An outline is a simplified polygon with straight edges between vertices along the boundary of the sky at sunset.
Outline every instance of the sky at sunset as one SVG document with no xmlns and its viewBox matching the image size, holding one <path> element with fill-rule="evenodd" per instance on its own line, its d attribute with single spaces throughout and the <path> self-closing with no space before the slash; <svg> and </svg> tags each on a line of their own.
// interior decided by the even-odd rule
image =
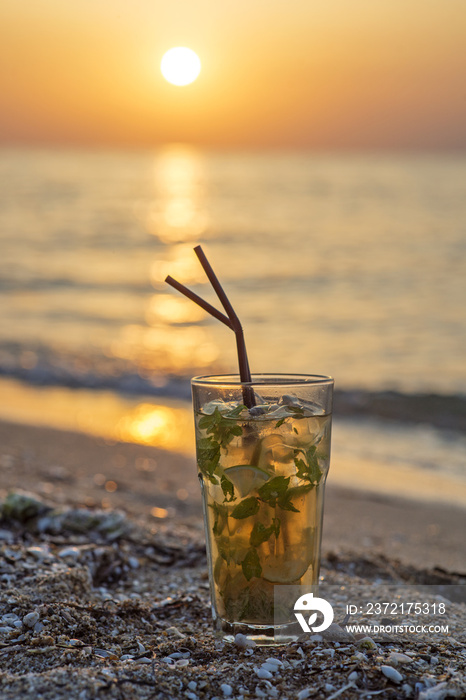
<svg viewBox="0 0 466 700">
<path fill-rule="evenodd" d="M 466 145 L 466 0 L 325 0 L 311 2 L 300 0 L 162 0 L 78 0 L 2 0 L 0 7 L 0 142 L 10 144 L 75 144 L 149 146 L 172 141 L 219 147 L 296 147 L 332 149 L 385 148 L 463 149 Z M 194 83 L 181 87 L 168 84 L 159 72 L 162 55 L 173 46 L 188 46 L 200 56 L 203 71 Z"/>
</svg>

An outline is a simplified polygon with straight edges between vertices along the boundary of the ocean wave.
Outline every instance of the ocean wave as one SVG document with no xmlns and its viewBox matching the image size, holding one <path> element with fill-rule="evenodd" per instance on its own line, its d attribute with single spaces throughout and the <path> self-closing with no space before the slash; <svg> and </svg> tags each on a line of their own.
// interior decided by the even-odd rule
<svg viewBox="0 0 466 700">
<path fill-rule="evenodd" d="M 108 390 L 122 394 L 171 398 L 186 400 L 191 400 L 190 377 L 200 372 L 196 368 L 184 375 L 143 371 L 129 362 L 122 362 L 108 357 L 62 357 L 45 353 L 35 353 L 31 361 L 26 352 L 13 353 L 10 346 L 8 354 L 0 352 L 0 376 L 14 378 L 34 386 L 62 386 L 75 389 Z M 394 390 L 376 390 L 342 388 L 335 391 L 334 402 L 334 416 L 348 418 L 369 418 L 408 424 L 425 424 L 441 429 L 466 433 L 466 396 L 431 393 L 406 393 Z"/>
<path fill-rule="evenodd" d="M 0 281 L 0 291 L 5 292 L 39 292 L 48 291 L 57 292 L 61 290 L 69 290 L 73 292 L 80 293 L 89 291 L 106 292 L 104 293 L 115 292 L 120 294 L 131 293 L 139 294 L 143 293 L 148 294 L 154 292 L 154 288 L 149 280 L 121 282 L 121 280 L 109 281 L 100 281 L 96 279 L 91 281 L 75 279 L 68 277 L 45 278 L 37 277 L 30 277 L 26 279 L 19 277 L 16 278 L 3 275 Z"/>
<path fill-rule="evenodd" d="M 392 390 L 373 391 L 361 390 L 335 390 L 334 407 L 335 415 L 355 417 L 373 417 L 408 424 L 427 424 L 442 429 L 458 431 L 466 433 L 466 395 L 442 395 L 434 393 L 418 393 L 408 394 Z"/>
</svg>

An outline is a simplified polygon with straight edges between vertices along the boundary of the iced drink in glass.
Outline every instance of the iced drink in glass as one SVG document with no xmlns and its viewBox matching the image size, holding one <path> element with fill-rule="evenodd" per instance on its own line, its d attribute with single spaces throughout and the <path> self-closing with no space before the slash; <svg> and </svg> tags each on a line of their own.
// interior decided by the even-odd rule
<svg viewBox="0 0 466 700">
<path fill-rule="evenodd" d="M 214 625 L 218 634 L 231 642 L 238 632 L 263 645 L 290 642 L 295 636 L 274 624 L 274 594 L 277 586 L 291 585 L 312 586 L 317 583 L 319 574 L 324 488 L 329 465 L 333 382 L 332 378 L 313 375 L 254 375 L 246 387 L 235 374 L 193 378 L 192 382 L 198 471 L 202 491 Z M 254 405 L 249 408 L 244 404 L 246 390 L 254 393 Z"/>
</svg>

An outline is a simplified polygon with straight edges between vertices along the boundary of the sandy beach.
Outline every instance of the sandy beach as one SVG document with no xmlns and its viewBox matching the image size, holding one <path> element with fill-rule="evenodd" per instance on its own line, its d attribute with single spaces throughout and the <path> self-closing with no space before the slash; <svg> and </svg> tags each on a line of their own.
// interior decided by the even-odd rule
<svg viewBox="0 0 466 700">
<path fill-rule="evenodd" d="M 2 471 L 1 488 L 4 495 L 9 489 L 23 488 L 58 504 L 121 509 L 134 517 L 143 516 L 154 523 L 185 523 L 202 533 L 202 518 L 200 494 L 194 458 L 145 445 L 115 442 L 79 433 L 4 422 L 0 422 L 0 443 L 2 447 Z M 463 534 L 466 530 L 466 509 L 450 504 L 418 501 L 339 487 L 329 483 L 326 493 L 323 545 L 323 552 L 353 552 L 362 555 L 382 554 L 422 568 L 436 567 L 466 575 L 466 559 Z"/>
<path fill-rule="evenodd" d="M 0 422 L 1 500 L 9 499 L 7 493 L 28 491 L 35 499 L 27 518 L 10 509 L 0 522 L 1 576 L 0 696 L 6 700 L 33 698 L 177 698 L 267 697 L 278 698 L 339 697 L 349 699 L 365 697 L 434 699 L 465 696 L 464 605 L 451 603 L 450 614 L 456 625 L 449 637 L 424 636 L 402 640 L 383 635 L 365 642 L 365 635 L 350 635 L 339 623 L 324 637 L 317 635 L 278 649 L 240 648 L 215 640 L 212 632 L 199 487 L 193 457 L 144 445 L 111 441 L 77 432 Z M 465 583 L 464 538 L 466 511 L 458 507 L 379 495 L 329 485 L 327 490 L 321 573 L 327 582 L 345 585 L 358 581 L 377 593 L 383 580 L 399 585 Z M 92 526 L 83 524 L 82 507 L 87 508 Z M 38 529 L 36 515 L 40 512 L 46 519 Z"/>
</svg>

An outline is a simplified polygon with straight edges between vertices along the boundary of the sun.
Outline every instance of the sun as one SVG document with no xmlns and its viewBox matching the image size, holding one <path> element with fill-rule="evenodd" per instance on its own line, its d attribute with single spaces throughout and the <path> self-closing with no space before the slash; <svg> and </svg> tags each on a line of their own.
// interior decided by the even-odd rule
<svg viewBox="0 0 466 700">
<path fill-rule="evenodd" d="M 201 69 L 201 63 L 199 58 L 194 51 L 186 47 L 174 47 L 166 52 L 163 57 L 161 63 L 161 71 L 164 78 L 173 85 L 182 86 L 190 84 L 198 77 Z"/>
</svg>

